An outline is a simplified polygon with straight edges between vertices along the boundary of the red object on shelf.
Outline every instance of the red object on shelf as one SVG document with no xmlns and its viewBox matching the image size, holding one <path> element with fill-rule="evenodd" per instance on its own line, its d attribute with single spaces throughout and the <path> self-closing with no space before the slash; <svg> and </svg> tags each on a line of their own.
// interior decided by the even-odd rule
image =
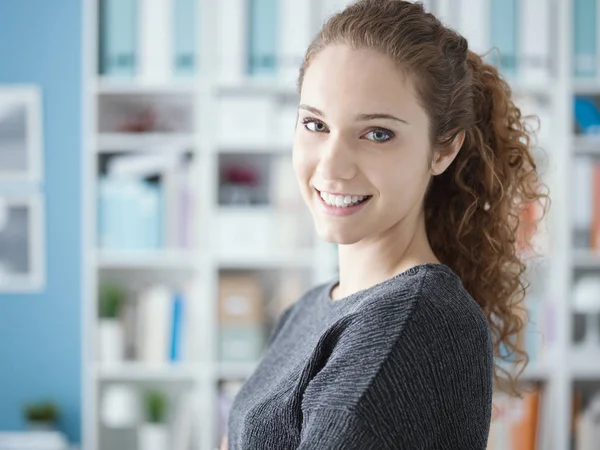
<svg viewBox="0 0 600 450">
<path fill-rule="evenodd" d="M 257 172 L 253 169 L 248 167 L 239 165 L 230 166 L 223 170 L 222 177 L 223 181 L 234 184 L 243 185 L 250 185 L 250 186 L 258 184 L 259 177 Z"/>
<path fill-rule="evenodd" d="M 147 132 L 155 130 L 157 126 L 157 116 L 155 111 L 151 109 L 143 111 L 134 117 L 130 119 L 124 123 L 119 127 L 119 131 L 124 132 L 135 132 L 139 133 L 143 132 Z"/>
</svg>

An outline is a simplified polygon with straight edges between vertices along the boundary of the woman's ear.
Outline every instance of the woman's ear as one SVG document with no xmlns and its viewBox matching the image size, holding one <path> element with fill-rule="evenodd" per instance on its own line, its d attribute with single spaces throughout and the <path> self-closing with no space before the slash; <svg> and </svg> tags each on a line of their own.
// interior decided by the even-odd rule
<svg viewBox="0 0 600 450">
<path fill-rule="evenodd" d="M 458 154 L 458 153 L 464 142 L 465 138 L 465 131 L 461 130 L 455 137 L 452 142 L 445 147 L 441 152 L 438 148 L 434 150 L 434 157 L 431 166 L 431 172 L 433 176 L 443 173 L 450 165 Z"/>
</svg>

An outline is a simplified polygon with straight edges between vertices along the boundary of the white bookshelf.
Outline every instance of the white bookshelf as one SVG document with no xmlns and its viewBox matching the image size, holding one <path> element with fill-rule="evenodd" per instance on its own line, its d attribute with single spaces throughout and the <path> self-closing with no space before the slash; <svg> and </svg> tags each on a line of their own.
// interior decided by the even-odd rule
<svg viewBox="0 0 600 450">
<path fill-rule="evenodd" d="M 216 110 L 220 99 L 238 96 L 271 99 L 277 110 L 282 104 L 293 104 L 296 94 L 294 83 L 288 80 L 241 79 L 233 81 L 221 78 L 216 70 L 216 50 L 219 46 L 218 1 L 198 0 L 201 71 L 194 79 L 153 84 L 99 77 L 97 67 L 98 29 L 97 0 L 85 0 L 83 10 L 86 40 L 83 47 L 84 73 L 83 109 L 85 114 L 83 138 L 82 178 L 84 203 L 82 220 L 84 235 L 82 299 L 83 349 L 83 449 L 106 450 L 99 446 L 102 431 L 98 423 L 99 396 L 103 385 L 113 382 L 183 384 L 195 400 L 197 408 L 198 450 L 213 450 L 220 439 L 217 429 L 217 382 L 223 379 L 244 379 L 252 373 L 256 363 L 222 363 L 217 360 L 217 325 L 216 319 L 219 271 L 276 271 L 283 275 L 289 271 L 311 271 L 313 284 L 329 279 L 335 272 L 335 258 L 331 248 L 324 244 L 294 252 L 283 251 L 233 256 L 221 255 L 213 238 L 222 208 L 217 202 L 219 158 L 226 154 L 261 155 L 270 158 L 291 158 L 291 144 L 278 138 L 236 144 L 219 142 Z M 573 0 L 549 0 L 553 12 L 550 17 L 555 42 L 553 79 L 542 82 L 515 79 L 511 81 L 515 94 L 546 98 L 550 105 L 551 128 L 549 137 L 541 143 L 549 157 L 546 182 L 550 185 L 552 204 L 548 224 L 551 240 L 549 259 L 550 275 L 545 281 L 553 311 L 554 331 L 545 359 L 531 363 L 522 377 L 523 381 L 545 383 L 547 391 L 543 413 L 546 425 L 540 450 L 569 450 L 572 386 L 579 381 L 600 383 L 600 355 L 577 355 L 571 340 L 572 331 L 570 297 L 575 270 L 600 270 L 600 256 L 586 251 L 573 251 L 570 218 L 571 159 L 578 154 L 599 155 L 600 144 L 573 135 L 572 99 L 575 94 L 600 95 L 600 81 L 573 81 L 571 67 L 571 20 Z M 194 176 L 204 199 L 198 204 L 200 223 L 197 233 L 197 247 L 191 251 L 133 252 L 102 252 L 96 248 L 96 205 L 98 158 L 116 151 L 134 152 L 192 152 Z M 171 367 L 150 367 L 133 362 L 110 368 L 98 364 L 95 356 L 97 340 L 96 294 L 99 281 L 106 275 L 142 280 L 158 277 L 182 279 L 201 276 L 201 310 L 198 315 L 203 349 L 195 361 Z M 98 104 L 103 96 L 134 95 L 186 95 L 195 111 L 190 130 L 134 136 L 98 130 Z M 450 13 L 450 0 L 432 0 L 429 4 L 435 12 Z M 314 31 L 318 26 L 319 13 L 315 13 Z M 318 2 L 310 1 L 310 7 L 317 9 Z"/>
<path fill-rule="evenodd" d="M 157 83 L 145 83 L 130 79 L 115 79 L 99 76 L 96 58 L 98 46 L 98 0 L 85 0 L 84 17 L 86 41 L 84 52 L 84 103 L 85 119 L 83 171 L 84 195 L 85 266 L 83 321 L 84 400 L 83 405 L 83 447 L 90 450 L 102 450 L 104 428 L 100 427 L 99 416 L 102 388 L 114 382 L 136 385 L 178 385 L 195 399 L 197 420 L 195 450 L 213 450 L 221 440 L 218 431 L 218 381 L 231 379 L 244 380 L 254 371 L 256 363 L 220 362 L 217 357 L 217 340 L 218 324 L 216 320 L 218 283 L 220 271 L 276 274 L 282 278 L 289 270 L 309 273 L 311 285 L 333 276 L 334 260 L 322 258 L 328 248 L 310 247 L 298 251 L 273 249 L 255 254 L 241 251 L 239 255 L 221 254 L 215 240 L 220 212 L 239 215 L 241 227 L 246 213 L 272 215 L 277 212 L 277 207 L 252 206 L 248 209 L 219 206 L 217 200 L 219 157 L 226 154 L 260 155 L 266 158 L 291 158 L 291 143 L 278 139 L 258 141 L 219 142 L 216 119 L 219 99 L 241 96 L 273 99 L 273 103 L 288 102 L 297 96 L 293 84 L 263 80 L 249 79 L 236 83 L 222 81 L 214 71 L 214 38 L 217 34 L 216 25 L 210 18 L 217 14 L 217 3 L 210 0 L 198 0 L 200 73 L 185 81 L 176 80 Z M 96 200 L 99 159 L 117 152 L 146 153 L 190 153 L 193 157 L 193 177 L 202 196 L 197 206 L 199 219 L 196 247 L 188 250 L 141 251 L 107 251 L 96 248 Z M 105 278 L 117 279 L 133 285 L 141 285 L 154 279 L 180 280 L 201 277 L 199 309 L 194 317 L 202 348 L 192 361 L 168 365 L 152 365 L 130 361 L 116 365 L 102 365 L 96 358 L 97 332 L 97 285 Z M 126 133 L 98 128 L 102 99 L 109 98 L 114 101 L 134 95 L 141 98 L 179 96 L 184 95 L 190 105 L 191 128 L 174 132 Z"/>
</svg>

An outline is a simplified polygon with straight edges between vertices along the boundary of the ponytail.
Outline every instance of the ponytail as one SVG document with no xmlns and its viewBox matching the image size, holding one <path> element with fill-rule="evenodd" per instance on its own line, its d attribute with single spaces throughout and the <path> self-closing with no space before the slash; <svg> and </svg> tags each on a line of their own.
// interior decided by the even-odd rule
<svg viewBox="0 0 600 450">
<path fill-rule="evenodd" d="M 547 193 L 543 192 L 536 165 L 531 151 L 533 132 L 512 99 L 511 87 L 500 75 L 495 67 L 484 62 L 481 56 L 468 50 L 467 61 L 470 81 L 473 117 L 472 126 L 465 130 L 465 140 L 453 164 L 442 174 L 433 179 L 426 201 L 426 224 L 431 245 L 436 255 L 459 275 L 466 289 L 480 305 L 488 318 L 494 340 L 494 354 L 498 361 L 509 361 L 518 367 L 517 371 L 508 370 L 500 364 L 495 364 L 495 382 L 497 390 L 520 396 L 517 380 L 529 361 L 529 357 L 519 341 L 528 319 L 523 303 L 528 287 L 524 257 L 518 250 L 518 243 L 523 248 L 532 248 L 531 243 L 518 241 L 519 231 L 524 226 L 535 226 L 547 212 Z M 521 212 L 533 204 L 543 206 L 544 212 L 533 219 L 533 223 L 524 224 Z"/>
</svg>

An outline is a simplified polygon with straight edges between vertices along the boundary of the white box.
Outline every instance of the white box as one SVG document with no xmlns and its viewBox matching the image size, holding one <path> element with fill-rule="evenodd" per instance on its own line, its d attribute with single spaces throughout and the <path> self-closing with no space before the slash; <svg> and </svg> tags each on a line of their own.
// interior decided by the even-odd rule
<svg viewBox="0 0 600 450">
<path fill-rule="evenodd" d="M 254 147 L 263 145 L 267 146 L 273 143 L 276 133 L 274 129 L 275 121 L 275 113 L 273 100 L 256 96 L 248 97 L 222 98 L 219 103 L 218 114 L 218 146 L 235 146 L 246 147 L 250 145 Z"/>
<path fill-rule="evenodd" d="M 220 257 L 231 259 L 239 258 L 244 259 L 255 257 L 264 257 L 272 254 L 275 240 L 273 213 L 261 208 L 257 211 L 252 208 L 224 208 L 218 213 L 217 226 L 217 252 Z"/>
</svg>

